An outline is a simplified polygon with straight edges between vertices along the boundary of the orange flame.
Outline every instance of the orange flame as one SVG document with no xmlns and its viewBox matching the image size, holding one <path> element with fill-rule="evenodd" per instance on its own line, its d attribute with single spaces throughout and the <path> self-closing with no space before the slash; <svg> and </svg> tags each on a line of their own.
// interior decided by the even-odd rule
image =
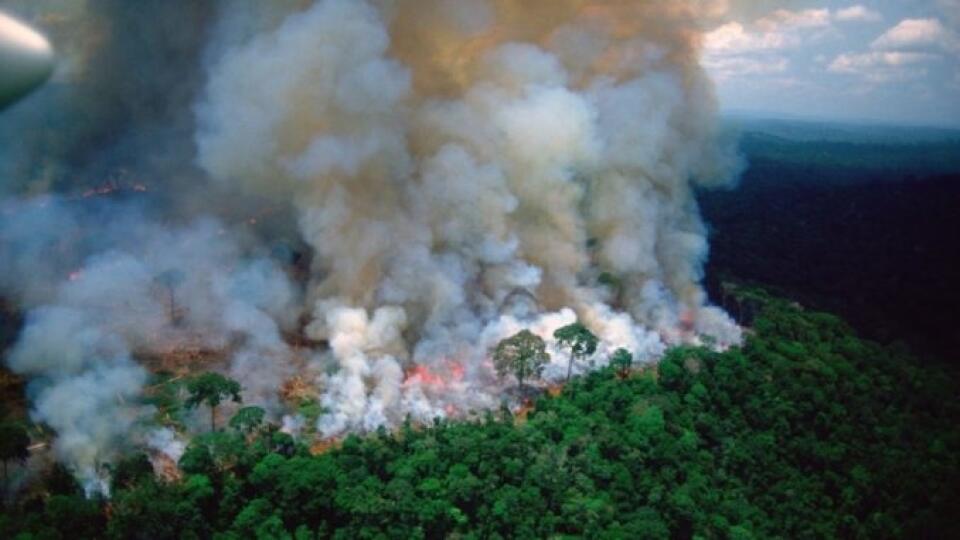
<svg viewBox="0 0 960 540">
<path fill-rule="evenodd" d="M 465 370 L 462 364 L 456 361 L 446 360 L 442 366 L 442 373 L 425 365 L 419 364 L 412 367 L 407 372 L 404 385 L 418 384 L 422 386 L 427 386 L 437 388 L 443 388 L 452 383 L 461 381 L 465 375 Z"/>
</svg>

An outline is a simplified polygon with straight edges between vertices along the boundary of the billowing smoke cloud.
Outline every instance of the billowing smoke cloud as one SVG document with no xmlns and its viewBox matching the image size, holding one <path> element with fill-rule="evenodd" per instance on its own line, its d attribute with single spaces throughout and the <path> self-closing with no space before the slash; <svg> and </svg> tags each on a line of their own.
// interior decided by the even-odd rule
<svg viewBox="0 0 960 540">
<path fill-rule="evenodd" d="M 199 107 L 198 160 L 215 180 L 295 201 L 302 237 L 316 253 L 308 297 L 316 303 L 310 337 L 330 341 L 337 370 L 325 397 L 333 421 L 321 425 L 326 434 L 398 420 L 409 412 L 444 415 L 443 399 L 408 407 L 420 388 L 400 388 L 399 365 L 421 364 L 440 371 L 451 357 L 481 381 L 489 327 L 504 327 L 488 339 L 493 342 L 521 325 L 502 321 L 512 313 L 505 303 L 517 289 L 532 293 L 547 312 L 571 308 L 612 346 L 627 346 L 649 361 L 667 345 L 709 334 L 723 346 L 738 342 L 739 332 L 722 313 L 705 306 L 699 282 L 708 245 L 693 197 L 691 179 L 710 183 L 728 178 L 737 162 L 716 146 L 709 85 L 697 63 L 695 12 L 681 3 L 555 2 L 362 2 L 330 0 L 291 16 L 278 28 L 229 51 L 211 65 L 209 84 Z M 617 291 L 597 283 L 601 271 L 617 276 Z"/>
<path fill-rule="evenodd" d="M 46 256 L 56 260 L 59 241 L 51 232 L 27 227 L 38 223 L 57 228 L 66 224 L 96 238 L 94 251 L 101 251 L 88 257 L 46 296 L 18 283 L 49 283 L 46 275 L 32 276 L 25 271 L 3 286 L 10 287 L 8 294 L 23 290 L 22 304 L 36 306 L 28 312 L 22 334 L 8 356 L 8 367 L 30 378 L 29 392 L 34 405 L 33 416 L 58 432 L 54 445 L 58 455 L 75 467 L 92 491 L 104 487 L 102 466 L 132 441 L 140 440 L 151 409 L 142 405 L 142 391 L 150 370 L 178 368 L 163 361 L 177 351 L 221 351 L 232 359 L 231 368 L 246 385 L 246 396 L 280 414 L 276 392 L 284 373 L 292 372 L 290 349 L 282 338 L 282 331 L 294 328 L 298 303 L 296 290 L 276 262 L 244 250 L 217 222 L 204 220 L 182 227 L 161 226 L 143 219 L 143 214 L 107 204 L 99 218 L 75 213 L 62 201 L 43 199 L 35 209 L 23 201 L 15 214 L 1 221 L 3 246 L 10 250 L 34 241 L 25 259 L 41 265 Z M 41 234 L 28 240 L 15 234 Z M 120 221 L 112 223 L 101 220 L 106 215 Z"/>
<path fill-rule="evenodd" d="M 724 12 L 726 2 L 627 2 L 595 0 L 340 0 L 262 2 L 244 12 L 229 2 L 184 10 L 151 3 L 151 27 L 127 64 L 125 51 L 111 67 L 91 68 L 106 48 L 126 45 L 127 24 L 140 25 L 126 2 L 90 1 L 73 10 L 73 42 L 92 44 L 60 84 L 60 101 L 40 95 L 0 122 L 0 142 L 48 107 L 91 116 L 65 133 L 43 130 L 52 142 L 20 141 L 1 156 L 4 190 L 22 195 L 6 201 L 0 219 L 0 289 L 28 311 L 26 326 L 8 361 L 11 368 L 32 378 L 33 415 L 58 431 L 57 449 L 63 459 L 93 480 L 125 434 L 139 429 L 148 413 L 137 400 L 156 359 L 185 346 L 219 352 L 224 361 L 189 368 L 222 370 L 244 383 L 246 401 L 263 405 L 291 426 L 304 426 L 279 391 L 293 382 L 324 408 L 312 429 L 327 437 L 415 420 L 464 415 L 514 399 L 494 370 L 488 352 L 501 339 L 527 327 L 546 339 L 553 357 L 544 379 L 562 379 L 568 357 L 552 340 L 553 330 L 580 319 L 602 339 L 601 348 L 575 372 L 603 364 L 612 350 L 625 346 L 642 362 L 655 361 L 671 344 L 708 342 L 720 348 L 740 343 L 740 330 L 722 311 L 708 305 L 700 283 L 708 245 L 693 193 L 696 185 L 719 185 L 736 175 L 739 161 L 718 139 L 710 83 L 699 65 L 699 20 Z M 64 186 L 121 170 L 144 183 L 148 193 L 90 202 Z M 173 444 L 170 431 L 154 432 L 143 439 L 155 447 Z M 184 18 L 189 31 L 166 26 Z M 23 198 L 52 188 L 62 194 Z M 60 408 L 75 395 L 83 406 Z"/>
</svg>

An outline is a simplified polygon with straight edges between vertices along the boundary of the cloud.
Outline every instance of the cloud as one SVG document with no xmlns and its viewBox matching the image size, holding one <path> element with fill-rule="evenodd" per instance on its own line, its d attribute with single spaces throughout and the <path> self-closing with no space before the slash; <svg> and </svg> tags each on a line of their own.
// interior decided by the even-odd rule
<svg viewBox="0 0 960 540">
<path fill-rule="evenodd" d="M 859 4 L 838 10 L 835 15 L 835 20 L 842 22 L 877 22 L 883 19 L 882 15 L 878 12 Z"/>
<path fill-rule="evenodd" d="M 718 79 L 723 80 L 739 75 L 764 75 L 784 73 L 789 67 L 789 62 L 786 58 L 778 57 L 759 59 L 742 56 L 734 56 L 732 57 L 720 57 L 705 60 L 704 65 Z"/>
<path fill-rule="evenodd" d="M 787 48 L 799 46 L 804 39 L 803 31 L 818 28 L 829 28 L 831 23 L 831 12 L 827 9 L 815 9 L 798 11 L 779 9 L 757 20 L 748 27 L 737 21 L 729 22 L 705 34 L 705 48 L 708 54 L 742 54 L 752 52 Z"/>
<path fill-rule="evenodd" d="M 730 21 L 705 34 L 704 47 L 705 51 L 703 62 L 706 68 L 718 79 L 725 79 L 739 75 L 763 75 L 783 73 L 789 68 L 789 61 L 779 52 L 801 46 L 806 40 L 814 39 L 824 31 L 830 29 L 832 15 L 830 9 L 812 9 L 797 11 L 778 9 L 750 23 Z"/>
<path fill-rule="evenodd" d="M 947 28 L 937 19 L 906 19 L 889 29 L 872 43 L 871 47 L 876 50 L 911 50 L 940 49 L 953 52 L 960 51 L 960 38 L 957 33 Z"/>
<path fill-rule="evenodd" d="M 944 52 L 949 56 L 960 52 L 960 36 L 936 18 L 904 19 L 881 35 L 870 44 L 870 50 L 865 52 L 849 52 L 837 56 L 828 67 L 828 72 L 861 76 L 869 81 L 877 83 L 906 81 L 926 76 L 931 73 L 930 66 L 945 59 Z"/>
<path fill-rule="evenodd" d="M 864 53 L 847 53 L 839 55 L 828 67 L 828 71 L 835 73 L 859 75 L 873 82 L 886 82 L 894 80 L 904 80 L 925 74 L 927 70 L 926 65 L 939 58 L 935 55 L 917 52 L 875 51 Z"/>
<path fill-rule="evenodd" d="M 730 22 L 706 34 L 705 39 L 705 48 L 709 54 L 727 53 L 736 54 L 764 50 L 778 49 L 786 46 L 786 39 L 783 34 L 776 32 L 770 32 L 758 33 L 750 32 L 741 24 L 737 22 Z"/>
<path fill-rule="evenodd" d="M 773 32 L 785 32 L 799 29 L 820 28 L 829 26 L 831 22 L 831 13 L 829 9 L 811 9 L 799 11 L 793 11 L 780 9 L 773 12 L 769 15 L 760 19 L 756 23 L 757 27 L 764 31 Z"/>
</svg>

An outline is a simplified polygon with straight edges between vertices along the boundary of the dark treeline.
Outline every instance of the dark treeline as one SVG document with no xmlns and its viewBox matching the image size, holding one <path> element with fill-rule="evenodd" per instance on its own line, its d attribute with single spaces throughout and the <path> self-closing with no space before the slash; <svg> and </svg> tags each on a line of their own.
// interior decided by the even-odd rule
<svg viewBox="0 0 960 540">
<path fill-rule="evenodd" d="M 59 468 L 48 475 L 41 487 L 8 507 L 0 522 L 0 537 L 7 538 L 444 538 L 881 538 L 958 537 L 960 504 L 960 420 L 955 381 L 938 367 L 923 366 L 906 351 L 862 340 L 837 317 L 808 311 L 753 290 L 741 290 L 737 300 L 754 305 L 753 329 L 744 348 L 721 353 L 691 348 L 674 349 L 658 367 L 627 373 L 610 368 L 571 382 L 558 397 L 543 396 L 523 419 L 503 410 L 473 422 L 451 423 L 346 438 L 339 447 L 313 457 L 304 446 L 265 422 L 255 408 L 244 408 L 228 425 L 194 440 L 179 463 L 185 476 L 177 481 L 158 480 L 144 456 L 132 455 L 114 468 L 111 500 L 86 500 L 70 477 Z"/>
<path fill-rule="evenodd" d="M 960 289 L 955 282 L 960 274 L 960 243 L 954 237 L 960 225 L 960 143 L 951 141 L 918 145 L 795 141 L 763 134 L 747 134 L 743 147 L 751 164 L 736 191 L 701 193 L 700 200 L 705 217 L 711 226 L 711 257 L 707 271 L 710 293 L 719 303 L 722 283 L 732 277 L 769 286 L 808 305 L 842 315 L 864 335 L 887 343 L 903 339 L 922 354 L 953 363 L 960 346 L 960 334 L 953 323 L 960 308 Z"/>
<path fill-rule="evenodd" d="M 873 140 L 857 140 L 853 134 L 846 139 L 826 140 L 795 138 L 762 132 L 746 132 L 740 142 L 740 150 L 748 157 L 751 164 L 759 166 L 778 165 L 789 168 L 799 168 L 818 173 L 806 176 L 806 182 L 821 183 L 825 180 L 832 184 L 854 184 L 866 182 L 899 181 L 918 177 L 927 178 L 952 174 L 960 172 L 960 130 L 951 137 L 910 142 L 892 138 L 880 138 Z"/>
</svg>

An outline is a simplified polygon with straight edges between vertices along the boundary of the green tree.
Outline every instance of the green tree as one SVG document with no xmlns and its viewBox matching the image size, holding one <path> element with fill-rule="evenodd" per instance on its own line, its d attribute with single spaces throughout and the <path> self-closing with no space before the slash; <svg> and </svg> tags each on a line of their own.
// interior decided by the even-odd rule
<svg viewBox="0 0 960 540">
<path fill-rule="evenodd" d="M 25 461 L 29 456 L 29 452 L 28 448 L 30 439 L 26 431 L 21 425 L 10 422 L 0 424 L 0 459 L 3 463 L 3 477 L 5 484 L 8 479 L 8 463 L 11 461 Z"/>
<path fill-rule="evenodd" d="M 524 330 L 511 337 L 502 340 L 497 346 L 494 352 L 494 363 L 500 377 L 512 372 L 517 377 L 520 388 L 523 389 L 524 381 L 528 376 L 535 375 L 539 376 L 544 366 L 550 359 L 550 355 L 545 351 L 546 346 L 544 340 L 528 330 Z"/>
<path fill-rule="evenodd" d="M 625 378 L 628 376 L 633 363 L 633 357 L 631 353 L 625 349 L 621 348 L 615 351 L 611 357 L 610 364 L 617 372 L 621 378 Z"/>
<path fill-rule="evenodd" d="M 153 477 L 154 473 L 153 467 L 147 455 L 141 452 L 132 455 L 123 457 L 117 463 L 111 467 L 111 492 L 116 492 L 123 488 L 131 487 L 144 480 Z"/>
<path fill-rule="evenodd" d="M 254 406 L 241 408 L 229 421 L 229 426 L 243 433 L 250 433 L 260 428 L 263 424 L 265 413 L 264 409 Z"/>
<path fill-rule="evenodd" d="M 242 400 L 240 395 L 241 387 L 239 383 L 217 373 L 207 372 L 193 378 L 187 383 L 187 389 L 190 395 L 186 401 L 187 408 L 195 408 L 204 403 L 210 408 L 211 418 L 211 431 L 215 431 L 216 409 L 224 399 L 229 398 L 239 404 Z"/>
<path fill-rule="evenodd" d="M 568 383 L 572 374 L 572 368 L 574 360 L 580 360 L 591 355 L 596 351 L 598 343 L 597 337 L 579 322 L 561 328 L 554 332 L 554 336 L 562 347 L 571 349 L 571 358 L 568 364 L 568 368 L 566 378 Z"/>
</svg>

